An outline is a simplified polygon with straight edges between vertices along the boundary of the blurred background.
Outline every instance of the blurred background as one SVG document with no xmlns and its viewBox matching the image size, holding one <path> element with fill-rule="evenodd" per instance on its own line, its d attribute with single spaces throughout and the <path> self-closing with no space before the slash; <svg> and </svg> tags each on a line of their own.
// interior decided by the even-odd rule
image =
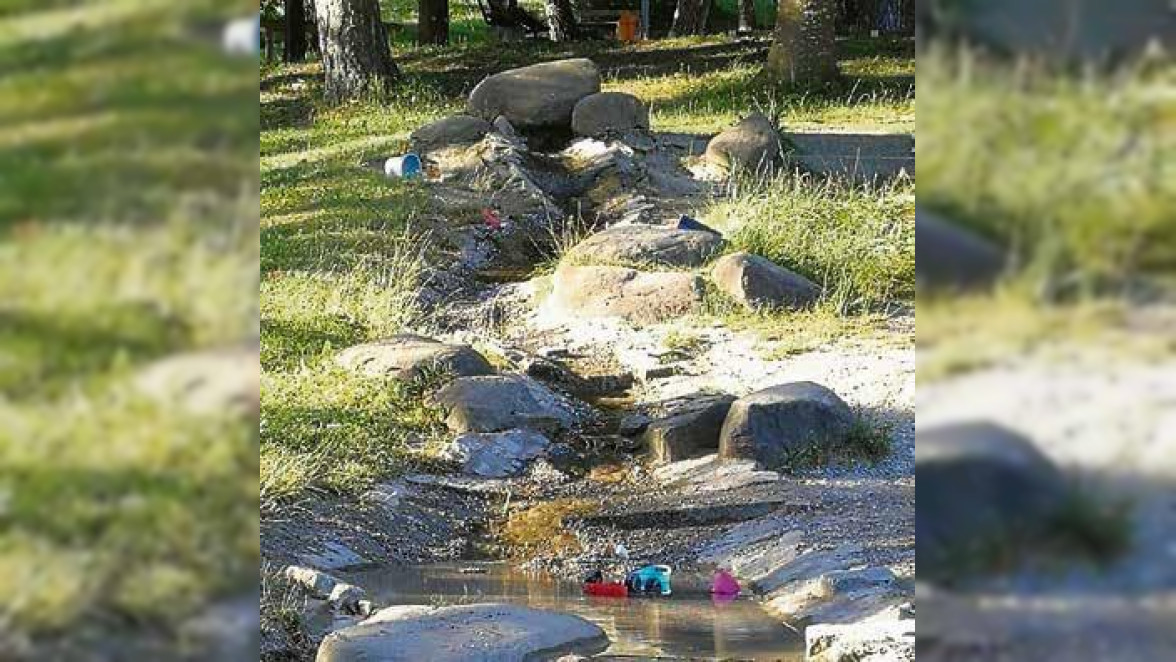
<svg viewBox="0 0 1176 662">
<path fill-rule="evenodd" d="M 258 74 L 256 55 L 230 56 L 222 45 L 226 21 L 255 14 L 258 3 L 229 0 L 3 0 L 0 4 L 0 422 L 0 660 L 249 659 L 256 650 L 258 554 L 257 348 Z"/>
<path fill-rule="evenodd" d="M 919 592 L 918 651 L 921 660 L 1151 660 L 1176 658 L 1176 423 L 1176 63 L 1176 9 L 1166 0 L 977 2 L 919 2 L 919 182 L 917 224 L 918 346 L 917 527 Z"/>
</svg>

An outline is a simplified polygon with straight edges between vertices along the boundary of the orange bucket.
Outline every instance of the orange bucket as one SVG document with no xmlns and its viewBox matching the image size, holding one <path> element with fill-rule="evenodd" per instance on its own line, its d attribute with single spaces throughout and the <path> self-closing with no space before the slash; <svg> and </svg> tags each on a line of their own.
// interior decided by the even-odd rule
<svg viewBox="0 0 1176 662">
<path fill-rule="evenodd" d="M 616 35 L 618 40 L 624 42 L 633 42 L 637 40 L 638 29 L 639 25 L 639 19 L 635 11 L 622 11 L 619 18 L 616 29 Z"/>
</svg>

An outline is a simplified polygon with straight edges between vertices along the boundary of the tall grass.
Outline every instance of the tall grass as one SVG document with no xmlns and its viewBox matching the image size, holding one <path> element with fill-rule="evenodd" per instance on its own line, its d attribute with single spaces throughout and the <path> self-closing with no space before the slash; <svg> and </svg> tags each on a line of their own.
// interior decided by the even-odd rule
<svg viewBox="0 0 1176 662">
<path fill-rule="evenodd" d="M 920 203 L 940 208 L 959 221 L 1011 248 L 1030 275 L 1041 283 L 1120 280 L 1141 271 L 1176 268 L 1176 103 L 1170 91 L 1176 76 L 1176 64 L 1152 68 L 1139 65 L 1113 73 L 1060 72 L 1028 63 L 989 62 L 972 52 L 937 47 L 919 58 L 918 73 L 920 88 L 919 141 Z"/>
<path fill-rule="evenodd" d="M 834 181 L 800 176 L 749 180 L 734 188 L 729 196 L 712 204 L 705 214 L 706 221 L 729 236 L 731 249 L 761 255 L 823 286 L 825 303 L 842 314 L 877 312 L 898 301 L 914 296 L 914 246 L 913 185 L 903 181 L 875 187 L 850 187 Z"/>
</svg>

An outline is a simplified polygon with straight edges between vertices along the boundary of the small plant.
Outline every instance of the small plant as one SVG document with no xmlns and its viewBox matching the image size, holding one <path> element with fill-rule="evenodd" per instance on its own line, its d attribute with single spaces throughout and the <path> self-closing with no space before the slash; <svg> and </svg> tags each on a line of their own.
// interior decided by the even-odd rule
<svg viewBox="0 0 1176 662">
<path fill-rule="evenodd" d="M 663 346 L 669 350 L 683 352 L 689 354 L 694 354 L 705 348 L 707 343 L 703 337 L 694 332 L 682 330 L 673 330 L 664 337 L 662 341 Z"/>
</svg>

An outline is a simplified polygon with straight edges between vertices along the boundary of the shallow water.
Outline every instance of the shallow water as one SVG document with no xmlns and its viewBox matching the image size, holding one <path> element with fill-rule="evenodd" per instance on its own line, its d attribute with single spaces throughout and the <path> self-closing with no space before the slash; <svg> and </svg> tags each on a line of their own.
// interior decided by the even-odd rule
<svg viewBox="0 0 1176 662">
<path fill-rule="evenodd" d="M 608 635 L 612 645 L 603 655 L 642 659 L 739 660 L 777 660 L 789 662 L 803 661 L 803 642 L 799 636 L 765 612 L 756 602 L 744 597 L 728 603 L 715 602 L 707 592 L 707 577 L 674 577 L 674 595 L 664 598 L 607 598 L 583 596 L 578 579 L 568 581 L 541 574 L 522 573 L 502 564 L 486 565 L 487 574 L 461 574 L 459 565 L 440 565 L 375 569 L 349 575 L 349 579 L 366 589 L 379 604 L 457 604 L 479 602 L 506 602 L 573 613 L 598 624 Z"/>
</svg>

